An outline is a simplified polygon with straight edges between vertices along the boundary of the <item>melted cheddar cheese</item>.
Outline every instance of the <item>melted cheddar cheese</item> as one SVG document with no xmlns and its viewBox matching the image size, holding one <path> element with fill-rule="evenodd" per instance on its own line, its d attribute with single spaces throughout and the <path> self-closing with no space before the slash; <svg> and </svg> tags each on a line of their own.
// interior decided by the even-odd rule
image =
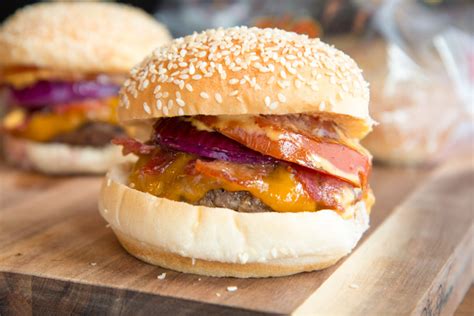
<svg viewBox="0 0 474 316">
<path fill-rule="evenodd" d="M 143 167 L 148 163 L 151 158 L 150 156 L 142 156 L 135 165 L 129 177 L 129 185 L 138 190 L 152 194 L 156 196 L 178 201 L 187 202 L 193 204 L 197 203 L 208 191 L 216 189 L 223 189 L 230 192 L 241 191 L 247 191 L 267 205 L 275 211 L 282 212 L 293 212 L 314 211 L 318 210 L 318 205 L 304 190 L 301 184 L 295 180 L 294 175 L 283 166 L 278 166 L 262 179 L 251 184 L 242 185 L 236 182 L 230 181 L 223 178 L 216 178 L 208 177 L 200 173 L 186 172 L 186 168 L 195 157 L 191 155 L 183 153 L 178 153 L 175 159 L 160 172 L 150 174 L 143 172 Z"/>
<path fill-rule="evenodd" d="M 85 123 L 91 121 L 100 122 L 104 122 L 112 124 L 117 124 L 116 113 L 118 102 L 117 96 L 103 100 L 94 101 L 93 107 L 88 102 L 67 105 L 60 111 L 43 111 L 35 112 L 30 115 L 23 109 L 17 108 L 7 114 L 2 123 L 2 127 L 15 136 L 39 142 L 44 142 L 49 140 L 60 134 L 73 131 Z"/>
</svg>

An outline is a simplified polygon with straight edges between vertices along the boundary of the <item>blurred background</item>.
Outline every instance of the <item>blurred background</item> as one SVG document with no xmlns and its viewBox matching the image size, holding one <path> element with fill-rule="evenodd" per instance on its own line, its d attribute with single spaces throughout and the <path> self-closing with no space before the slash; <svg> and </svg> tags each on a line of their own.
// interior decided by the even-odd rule
<svg viewBox="0 0 474 316">
<path fill-rule="evenodd" d="M 455 140 L 466 135 L 472 135 L 474 111 L 473 97 L 474 67 L 474 2 L 470 0 L 310 0 L 157 0 L 153 1 L 122 1 L 142 8 L 154 16 L 169 28 L 174 37 L 179 37 L 209 28 L 242 25 L 265 27 L 276 27 L 321 38 L 349 54 L 358 62 L 371 86 L 371 114 L 379 124 L 364 141 L 364 145 L 372 152 L 378 161 L 399 164 L 421 164 L 435 162 Z M 18 8 L 36 1 L 0 1 L 0 19 L 4 19 Z"/>
</svg>

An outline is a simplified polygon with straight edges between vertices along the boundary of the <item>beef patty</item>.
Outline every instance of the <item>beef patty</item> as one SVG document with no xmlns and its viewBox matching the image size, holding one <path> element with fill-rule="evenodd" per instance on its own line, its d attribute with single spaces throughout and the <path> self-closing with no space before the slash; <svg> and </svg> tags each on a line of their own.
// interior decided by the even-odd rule
<svg viewBox="0 0 474 316">
<path fill-rule="evenodd" d="M 109 144 L 112 139 L 117 136 L 124 134 L 123 129 L 119 126 L 101 122 L 89 122 L 76 129 L 76 130 L 58 135 L 49 141 L 67 144 L 77 146 L 83 146 L 102 147 Z"/>
<path fill-rule="evenodd" d="M 269 212 L 273 211 L 270 207 L 265 204 L 259 199 L 255 197 L 248 192 L 244 191 L 240 191 L 232 192 L 221 189 L 215 189 L 207 192 L 205 196 L 199 200 L 196 204 L 211 207 L 219 207 L 232 209 L 239 212 L 255 213 L 256 212 Z"/>
</svg>

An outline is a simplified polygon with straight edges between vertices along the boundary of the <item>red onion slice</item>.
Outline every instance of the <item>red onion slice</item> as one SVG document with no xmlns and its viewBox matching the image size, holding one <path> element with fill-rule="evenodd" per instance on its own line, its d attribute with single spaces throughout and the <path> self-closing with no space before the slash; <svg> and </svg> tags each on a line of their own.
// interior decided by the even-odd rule
<svg viewBox="0 0 474 316">
<path fill-rule="evenodd" d="M 29 109 L 37 109 L 45 107 L 49 105 L 65 103 L 87 99 L 97 99 L 117 95 L 119 88 L 117 85 L 106 83 L 99 83 L 95 81 L 63 82 L 58 82 L 40 81 L 34 85 L 23 89 L 18 89 L 10 88 L 10 96 L 12 103 L 22 106 Z"/>
<path fill-rule="evenodd" d="M 271 163 L 275 161 L 273 158 L 263 155 L 244 146 L 239 143 L 224 136 L 216 132 L 201 131 L 196 129 L 191 123 L 179 118 L 165 118 L 157 121 L 155 125 L 155 135 L 153 141 L 159 145 L 180 151 L 191 153 L 203 157 L 239 163 Z"/>
</svg>

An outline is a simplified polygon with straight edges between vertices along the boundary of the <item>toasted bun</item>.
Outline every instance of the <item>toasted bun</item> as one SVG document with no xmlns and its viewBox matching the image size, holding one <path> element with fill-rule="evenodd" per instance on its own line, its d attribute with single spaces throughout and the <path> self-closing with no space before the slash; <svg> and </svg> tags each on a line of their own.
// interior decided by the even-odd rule
<svg viewBox="0 0 474 316">
<path fill-rule="evenodd" d="M 20 10 L 6 20 L 0 28 L 0 67 L 17 66 L 32 66 L 79 72 L 106 72 L 115 73 L 126 72 L 137 63 L 154 48 L 169 41 L 171 37 L 165 27 L 141 10 L 130 6 L 110 3 L 99 3 L 82 2 L 78 3 L 46 3 L 31 5 Z"/>
<path fill-rule="evenodd" d="M 342 117 L 350 134 L 356 137 L 362 137 L 370 131 L 372 123 L 368 112 L 369 90 L 359 68 L 352 59 L 340 51 L 316 39 L 311 39 L 306 36 L 275 29 L 266 29 L 239 27 L 225 29 L 216 29 L 174 40 L 169 44 L 157 49 L 131 71 L 131 78 L 126 81 L 121 91 L 121 106 L 119 110 L 119 119 L 125 123 L 135 120 L 142 120 L 170 116 L 195 115 L 280 114 L 312 112 Z"/>
<path fill-rule="evenodd" d="M 128 157 L 123 156 L 119 147 L 111 145 L 102 148 L 71 146 L 66 144 L 56 143 L 39 143 L 4 135 L 3 142 L 3 148 L 6 161 L 12 164 L 26 169 L 30 169 L 50 174 L 96 174 L 105 173 L 112 165 L 133 159 Z"/>
<path fill-rule="evenodd" d="M 333 264 L 352 250 L 368 226 L 368 206 L 363 202 L 356 203 L 353 219 L 344 219 L 334 211 L 326 210 L 315 212 L 291 213 L 240 213 L 229 209 L 198 206 L 157 197 L 131 188 L 126 185 L 126 179 L 130 169 L 130 164 L 122 164 L 110 170 L 103 183 L 99 200 L 99 208 L 102 215 L 111 226 L 125 249 L 138 258 L 150 263 L 179 271 L 213 276 L 252 277 L 281 276 L 325 268 Z"/>
</svg>

